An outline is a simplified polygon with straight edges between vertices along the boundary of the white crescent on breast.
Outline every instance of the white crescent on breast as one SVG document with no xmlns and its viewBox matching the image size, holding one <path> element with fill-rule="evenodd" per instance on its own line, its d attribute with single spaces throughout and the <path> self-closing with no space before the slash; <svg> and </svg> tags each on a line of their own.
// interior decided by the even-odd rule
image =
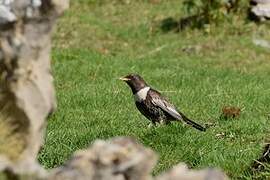
<svg viewBox="0 0 270 180">
<path fill-rule="evenodd" d="M 134 93 L 134 97 L 135 101 L 140 102 L 141 102 L 146 99 L 148 91 L 150 90 L 150 87 L 145 87 L 140 90 L 135 94 Z"/>
</svg>

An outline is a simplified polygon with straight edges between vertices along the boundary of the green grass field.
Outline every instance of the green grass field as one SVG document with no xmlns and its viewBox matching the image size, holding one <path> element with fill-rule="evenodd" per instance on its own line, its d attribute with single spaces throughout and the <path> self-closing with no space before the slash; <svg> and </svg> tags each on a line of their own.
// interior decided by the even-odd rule
<svg viewBox="0 0 270 180">
<path fill-rule="evenodd" d="M 268 38 L 270 34 L 266 25 L 258 26 L 252 23 L 246 23 L 240 20 L 217 28 L 211 28 L 210 32 L 189 29 L 176 33 L 172 31 L 164 32 L 160 28 L 162 20 L 171 17 L 177 19 L 181 17 L 181 4 L 178 0 L 162 1 L 155 3 L 146 0 L 134 1 L 104 1 L 79 0 L 71 3 L 71 7 L 60 21 L 54 37 L 52 60 L 58 104 L 58 108 L 54 115 L 49 119 L 44 148 L 40 153 L 39 160 L 47 168 L 52 168 L 61 164 L 69 158 L 73 152 L 79 149 L 88 147 L 96 139 L 108 139 L 115 136 L 130 136 L 134 137 L 143 144 L 152 148 L 159 154 L 160 159 L 154 171 L 154 175 L 165 170 L 180 162 L 186 162 L 191 168 L 217 167 L 221 168 L 233 179 L 248 179 L 267 176 L 267 172 L 254 175 L 249 169 L 252 162 L 262 154 L 263 144 L 269 135 L 270 81 L 270 63 L 269 59 L 270 51 L 261 47 L 255 46 L 252 42 L 252 37 Z M 206 133 L 202 133 L 179 123 L 148 129 L 148 122 L 136 109 L 131 92 L 127 86 L 117 78 L 132 72 L 140 73 L 152 87 L 161 91 L 166 96 L 189 117 L 201 123 L 211 123 L 215 124 Z M 242 108 L 241 118 L 225 120 L 220 118 L 222 107 L 230 105 Z"/>
</svg>

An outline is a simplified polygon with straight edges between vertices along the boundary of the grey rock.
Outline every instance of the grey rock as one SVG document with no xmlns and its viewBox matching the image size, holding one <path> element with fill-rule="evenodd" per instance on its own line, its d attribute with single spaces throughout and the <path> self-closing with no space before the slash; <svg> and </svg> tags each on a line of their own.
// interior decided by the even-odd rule
<svg viewBox="0 0 270 180">
<path fill-rule="evenodd" d="M 226 180 L 228 179 L 226 175 L 219 170 L 217 169 L 212 169 L 212 168 L 200 170 L 189 170 L 185 164 L 180 164 L 176 166 L 171 170 L 157 177 L 156 180 Z"/>
<path fill-rule="evenodd" d="M 23 167 L 27 168 L 32 164 L 36 164 L 36 157 L 41 145 L 43 142 L 43 135 L 45 128 L 47 116 L 56 108 L 55 94 L 53 84 L 53 78 L 51 74 L 50 60 L 51 40 L 51 35 L 55 25 L 56 20 L 67 7 L 68 0 L 43 0 L 41 5 L 39 0 L 1 0 L 2 14 L 6 14 L 5 20 L 8 22 L 11 21 L 14 23 L 11 27 L 9 23 L 1 24 L 0 37 L 0 75 L 0 90 L 1 94 L 0 103 L 0 108 L 7 107 L 4 114 L 7 114 L 9 121 L 2 118 L 0 120 L 8 126 L 17 126 L 16 136 L 20 136 L 22 151 L 17 159 L 10 159 L 8 153 L 6 156 L 13 164 L 15 161 L 16 169 L 19 169 Z M 29 7 L 33 8 L 33 12 L 30 17 L 26 15 Z M 48 8 L 34 8 L 37 6 L 43 6 Z M 5 155 L 0 152 L 1 157 Z M 12 16 L 7 12 L 12 12 Z M 32 21 L 34 19 L 39 21 Z"/>
<path fill-rule="evenodd" d="M 16 17 L 11 10 L 11 5 L 13 2 L 13 0 L 0 0 L 0 26 L 4 24 L 9 23 L 16 21 Z"/>
<path fill-rule="evenodd" d="M 256 3 L 259 4 L 269 4 L 270 2 L 270 0 L 251 0 L 251 1 Z"/>
<path fill-rule="evenodd" d="M 251 12 L 261 20 L 265 20 L 265 18 L 270 18 L 270 0 L 251 0 L 252 2 L 256 4 L 257 5 L 252 6 L 251 8 Z"/>
<path fill-rule="evenodd" d="M 266 40 L 257 38 L 253 38 L 253 43 L 257 46 L 259 46 L 265 48 L 270 49 L 270 42 Z"/>
<path fill-rule="evenodd" d="M 107 141 L 103 141 L 99 140 L 94 143 L 89 149 L 76 152 L 75 154 L 67 164 L 53 171 L 51 177 L 48 179 L 59 180 L 65 179 L 70 180 L 77 180 L 75 179 L 85 180 L 89 179 L 94 180 L 123 180 L 127 179 L 132 180 L 152 180 L 151 172 L 153 168 L 157 158 L 154 152 L 150 149 L 144 147 L 134 140 L 129 138 L 120 137 Z"/>
</svg>

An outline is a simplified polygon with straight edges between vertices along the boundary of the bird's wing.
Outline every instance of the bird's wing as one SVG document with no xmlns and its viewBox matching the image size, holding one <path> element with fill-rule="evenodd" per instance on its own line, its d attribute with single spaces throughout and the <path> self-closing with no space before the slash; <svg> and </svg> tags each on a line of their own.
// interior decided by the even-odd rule
<svg viewBox="0 0 270 180">
<path fill-rule="evenodd" d="M 181 120 L 183 120 L 183 118 L 173 105 L 169 103 L 166 99 L 161 97 L 162 96 L 155 96 L 153 97 L 152 95 L 152 103 L 156 106 L 160 108 L 164 111 L 166 112 L 176 119 Z"/>
<path fill-rule="evenodd" d="M 201 131 L 206 131 L 206 128 L 189 119 L 183 114 L 182 113 L 177 111 L 175 107 L 171 104 L 164 98 L 162 96 L 161 97 L 159 92 L 155 91 L 156 92 L 152 94 L 158 94 L 156 95 L 152 95 L 152 103 L 156 106 L 160 108 L 164 111 L 171 115 L 173 117 L 178 120 L 181 120 L 192 126 L 197 129 Z"/>
</svg>

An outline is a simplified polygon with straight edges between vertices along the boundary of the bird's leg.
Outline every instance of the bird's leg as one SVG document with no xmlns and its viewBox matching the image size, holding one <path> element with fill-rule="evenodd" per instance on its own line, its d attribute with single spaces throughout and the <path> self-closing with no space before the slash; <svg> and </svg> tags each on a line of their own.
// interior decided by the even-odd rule
<svg viewBox="0 0 270 180">
<path fill-rule="evenodd" d="M 156 127 L 156 123 L 154 121 L 148 124 L 148 128 Z"/>
<path fill-rule="evenodd" d="M 160 121 L 161 126 L 162 125 L 163 125 L 167 124 L 166 120 L 162 119 Z"/>
</svg>

